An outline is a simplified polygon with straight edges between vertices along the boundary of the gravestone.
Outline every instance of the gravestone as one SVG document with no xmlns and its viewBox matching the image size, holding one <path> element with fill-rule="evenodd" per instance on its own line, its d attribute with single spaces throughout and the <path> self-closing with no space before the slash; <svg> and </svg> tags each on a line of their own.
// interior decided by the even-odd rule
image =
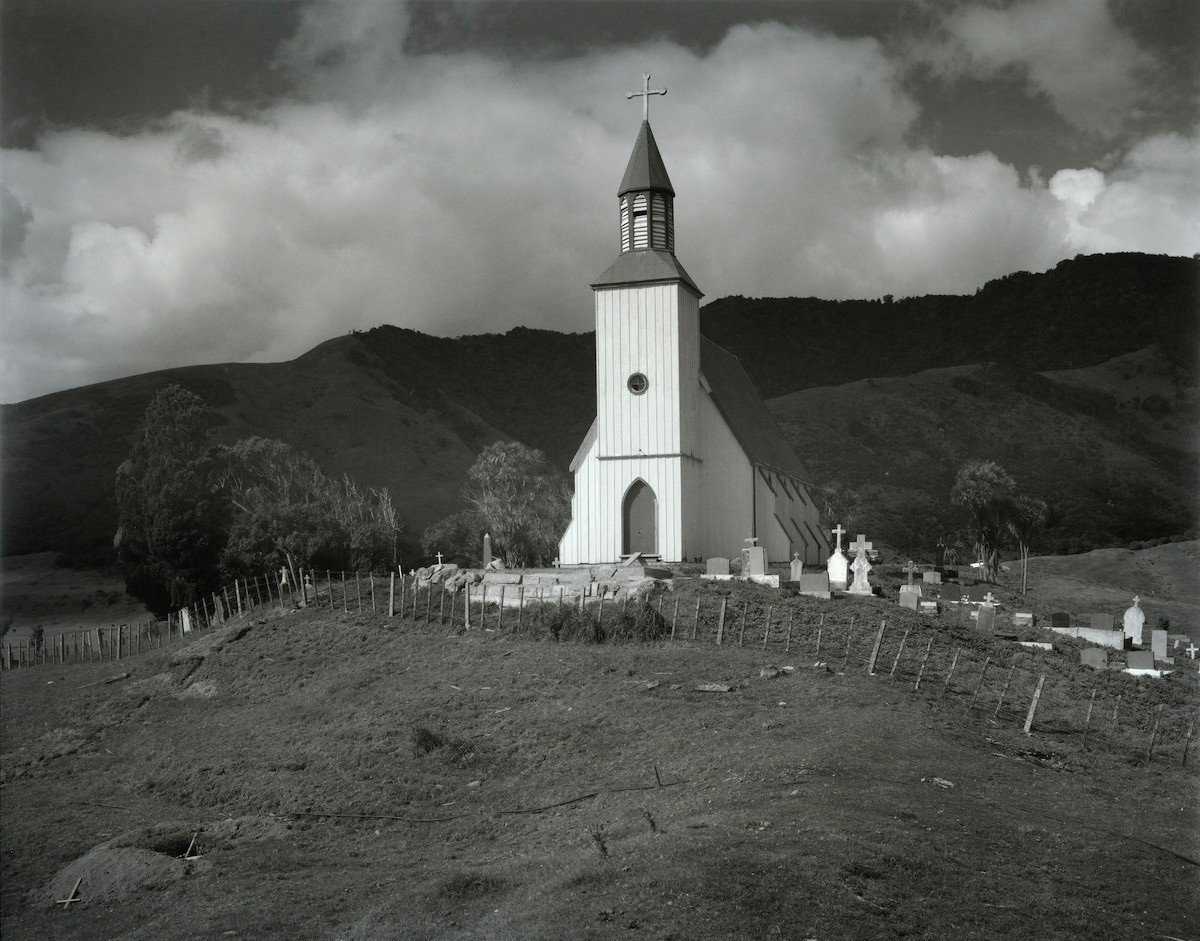
<svg viewBox="0 0 1200 941">
<path fill-rule="evenodd" d="M 966 593 L 968 601 L 972 603 L 983 603 L 990 592 L 985 585 L 971 585 Z"/>
<path fill-rule="evenodd" d="M 798 582 L 803 574 L 803 563 L 799 556 L 799 552 L 795 552 L 790 564 L 790 580 L 794 582 Z"/>
<path fill-rule="evenodd" d="M 1131 607 L 1124 612 L 1123 621 L 1123 629 L 1125 637 L 1130 639 L 1135 646 L 1140 646 L 1143 642 L 1143 631 L 1146 619 L 1144 611 L 1140 607 L 1140 597 L 1135 595 Z"/>
<path fill-rule="evenodd" d="M 1126 656 L 1126 665 L 1128 669 L 1154 669 L 1154 656 L 1152 651 L 1141 650 L 1139 651 L 1129 651 Z"/>
<path fill-rule="evenodd" d="M 1082 666 L 1089 667 L 1095 670 L 1107 670 L 1109 656 L 1107 650 L 1094 647 L 1089 647 L 1080 651 L 1080 662 Z"/>
<path fill-rule="evenodd" d="M 1051 620 L 1051 628 L 1069 628 L 1071 624 L 1070 614 L 1063 612 L 1059 612 L 1052 615 Z"/>
<path fill-rule="evenodd" d="M 798 581 L 800 593 L 807 596 L 831 599 L 831 589 L 829 577 L 824 573 L 803 573 Z"/>
<path fill-rule="evenodd" d="M 996 626 L 996 606 L 989 604 L 981 604 L 978 610 L 977 621 L 977 625 L 980 630 L 989 633 L 994 633 Z"/>
<path fill-rule="evenodd" d="M 191 617 L 188 609 L 184 608 L 180 611 L 181 617 L 181 633 L 186 634 L 192 631 Z M 1165 653 L 1165 631 L 1164 633 L 1164 655 Z"/>
<path fill-rule="evenodd" d="M 869 581 L 869 573 L 872 567 L 867 556 L 873 547 L 871 543 L 866 541 L 864 534 L 858 534 L 857 541 L 849 547 L 856 554 L 850 568 L 854 576 L 853 581 L 848 590 L 852 594 L 869 595 L 874 593 Z"/>
<path fill-rule="evenodd" d="M 730 562 L 728 558 L 720 557 L 709 557 L 706 563 L 706 574 L 713 575 L 728 576 L 730 573 Z"/>
<path fill-rule="evenodd" d="M 900 606 L 913 611 L 918 611 L 921 598 L 919 591 L 905 590 L 918 586 L 901 586 L 899 597 L 899 602 Z"/>
<path fill-rule="evenodd" d="M 767 562 L 766 547 L 755 545 L 751 545 L 746 551 L 746 565 L 744 570 L 744 574 L 750 576 L 762 576 L 767 574 Z"/>
<path fill-rule="evenodd" d="M 1012 619 L 1014 627 L 1032 627 L 1034 623 L 1034 617 L 1032 613 L 1026 612 L 1015 612 Z"/>
<path fill-rule="evenodd" d="M 934 571 L 927 571 L 923 573 L 922 579 L 924 584 L 936 585 L 940 585 L 942 581 L 940 572 Z"/>
<path fill-rule="evenodd" d="M 1154 629 L 1150 631 L 1151 649 L 1153 656 L 1156 661 L 1164 661 L 1168 659 L 1167 642 L 1168 631 L 1164 630 Z"/>
<path fill-rule="evenodd" d="M 845 591 L 849 583 L 849 565 L 848 560 L 841 550 L 841 536 L 847 531 L 839 524 L 831 533 L 835 535 L 837 539 L 835 551 L 829 557 L 827 561 L 827 574 L 829 586 L 831 590 Z"/>
<path fill-rule="evenodd" d="M 936 601 L 928 600 L 921 600 L 919 603 L 919 610 L 921 614 L 936 615 L 938 612 L 938 605 Z"/>
<path fill-rule="evenodd" d="M 489 533 L 485 533 L 482 542 L 482 567 L 486 569 L 492 561 L 492 541 Z"/>
<path fill-rule="evenodd" d="M 907 574 L 907 584 L 912 586 L 914 577 L 918 570 L 918 567 L 913 560 L 910 559 L 903 571 Z"/>
<path fill-rule="evenodd" d="M 1097 630 L 1113 630 L 1115 618 L 1110 614 L 1104 613 L 1093 613 L 1089 615 L 1089 623 L 1091 628 Z"/>
</svg>

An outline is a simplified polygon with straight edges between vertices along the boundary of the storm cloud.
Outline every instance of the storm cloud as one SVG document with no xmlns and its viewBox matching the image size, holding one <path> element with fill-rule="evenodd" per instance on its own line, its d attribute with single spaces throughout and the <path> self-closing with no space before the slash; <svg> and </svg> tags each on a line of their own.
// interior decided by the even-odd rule
<svg viewBox="0 0 1200 941">
<path fill-rule="evenodd" d="M 386 322 L 440 334 L 502 331 L 516 325 L 586 331 L 593 321 L 588 283 L 616 253 L 616 189 L 640 120 L 640 105 L 623 98 L 648 70 L 671 91 L 652 105 L 652 121 L 677 193 L 678 255 L 708 295 L 814 295 L 834 298 L 972 291 L 986 280 L 1019 269 L 1040 270 L 1081 252 L 1128 250 L 1189 254 L 1200 246 L 1200 146 L 1196 134 L 1160 133 L 1115 150 L 1103 165 L 1061 170 L 1046 180 L 986 153 L 937 154 L 913 134 L 921 109 L 904 80 L 912 60 L 872 38 L 840 37 L 772 23 L 734 26 L 713 47 L 698 51 L 664 39 L 557 57 L 517 58 L 473 52 L 406 54 L 403 7 L 336 3 L 310 9 L 278 55 L 278 66 L 296 75 L 295 94 L 240 116 L 192 108 L 131 134 L 69 128 L 42 134 L 35 149 L 4 152 L 3 399 L 8 401 L 119 375 L 190 363 L 291 358 L 333 335 Z M 1073 123 L 1108 134 L 1132 100 L 1112 91 L 1141 68 L 1141 54 L 1101 18 L 1092 28 L 1103 33 L 1055 70 L 1038 53 L 1022 67 Z M 962 10 L 946 20 L 943 40 L 960 44 L 957 67 L 987 72 L 1013 65 L 1045 2 Z M 1114 49 L 1125 58 L 1098 72 L 1088 98 L 1085 63 Z"/>
</svg>

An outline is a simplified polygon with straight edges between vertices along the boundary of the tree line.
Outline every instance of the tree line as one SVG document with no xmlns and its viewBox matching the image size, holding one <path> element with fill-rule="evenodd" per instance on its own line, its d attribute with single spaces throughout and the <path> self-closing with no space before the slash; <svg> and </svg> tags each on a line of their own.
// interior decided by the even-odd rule
<svg viewBox="0 0 1200 941">
<path fill-rule="evenodd" d="M 330 475 L 309 455 L 279 440 L 254 436 L 227 446 L 213 442 L 211 416 L 202 398 L 174 384 L 151 399 L 129 455 L 115 474 L 119 527 L 114 542 L 127 590 L 157 615 L 189 605 L 231 579 L 298 566 L 319 570 L 389 570 L 398 563 L 398 540 L 402 531 L 398 511 L 386 487 L 362 487 L 347 475 Z M 512 441 L 500 441 L 483 450 L 468 473 L 462 494 L 465 508 L 426 529 L 421 543 L 428 557 L 440 551 L 446 561 L 479 565 L 484 532 L 491 535 L 495 554 L 511 567 L 550 564 L 569 518 L 569 493 L 564 476 L 549 464 L 541 452 Z"/>
</svg>

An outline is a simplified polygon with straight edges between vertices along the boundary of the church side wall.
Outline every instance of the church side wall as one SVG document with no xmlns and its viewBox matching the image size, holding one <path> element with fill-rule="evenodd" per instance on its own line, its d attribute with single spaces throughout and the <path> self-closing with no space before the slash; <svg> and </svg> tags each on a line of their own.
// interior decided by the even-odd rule
<svg viewBox="0 0 1200 941">
<path fill-rule="evenodd" d="M 827 548 L 820 536 L 819 513 L 811 496 L 801 483 L 791 478 L 785 480 L 775 472 L 759 467 L 756 471 L 756 506 L 760 540 L 768 547 L 768 557 L 773 562 L 790 561 L 793 552 L 798 552 L 805 565 L 819 565 L 827 558 Z"/>
<path fill-rule="evenodd" d="M 694 554 L 705 558 L 714 557 L 738 558 L 753 528 L 752 481 L 752 465 L 715 405 L 709 393 L 700 388 L 699 401 L 702 464 L 701 469 L 702 483 L 697 511 L 700 547 Z"/>
</svg>

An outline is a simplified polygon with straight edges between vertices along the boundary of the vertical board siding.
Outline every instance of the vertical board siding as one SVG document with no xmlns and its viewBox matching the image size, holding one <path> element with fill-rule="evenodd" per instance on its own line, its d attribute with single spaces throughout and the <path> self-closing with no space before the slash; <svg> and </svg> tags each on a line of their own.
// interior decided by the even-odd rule
<svg viewBox="0 0 1200 941">
<path fill-rule="evenodd" d="M 699 448 L 705 462 L 701 465 L 701 482 L 698 513 L 700 517 L 701 545 L 694 554 L 707 557 L 737 558 L 753 528 L 752 483 L 753 467 L 708 393 L 698 388 L 701 440 Z"/>
</svg>

